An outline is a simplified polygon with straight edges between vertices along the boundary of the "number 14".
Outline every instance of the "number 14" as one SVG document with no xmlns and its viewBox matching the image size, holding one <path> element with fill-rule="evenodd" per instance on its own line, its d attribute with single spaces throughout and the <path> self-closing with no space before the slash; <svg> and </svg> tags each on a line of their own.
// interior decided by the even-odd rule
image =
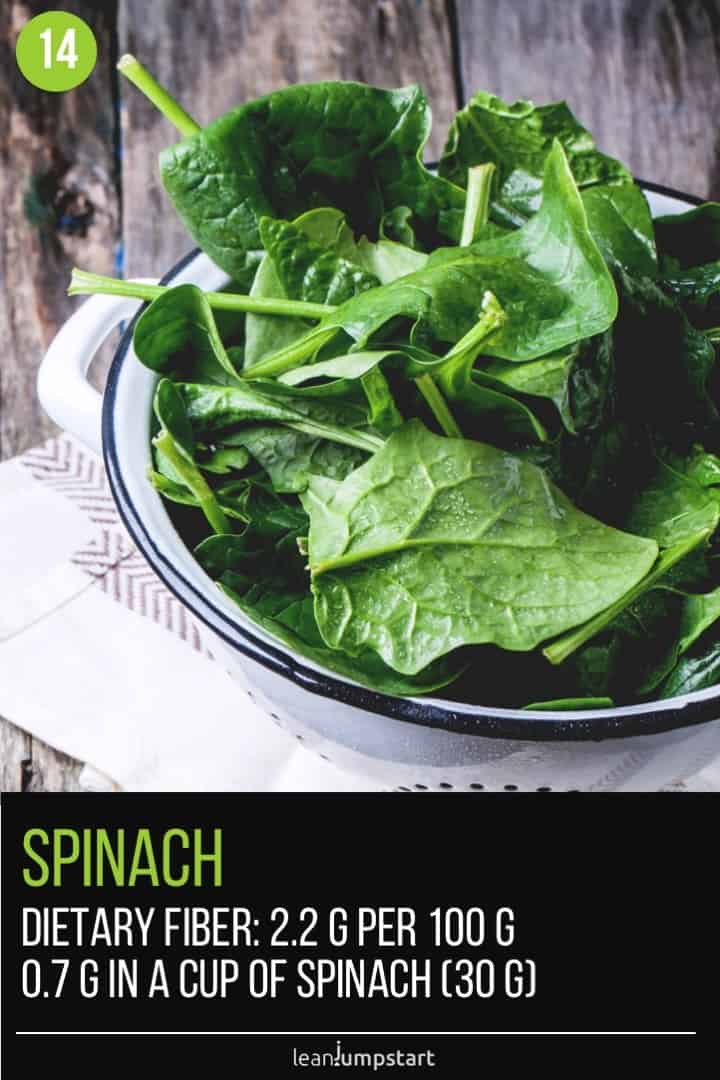
<svg viewBox="0 0 720 1080">
<path fill-rule="evenodd" d="M 54 63 L 65 63 L 71 70 L 76 67 L 79 59 L 76 49 L 76 32 L 74 28 L 70 28 L 65 33 L 61 41 L 54 59 Z M 52 29 L 48 28 L 39 35 L 44 44 L 44 57 L 43 66 L 47 71 L 53 67 L 52 45 Z"/>
</svg>

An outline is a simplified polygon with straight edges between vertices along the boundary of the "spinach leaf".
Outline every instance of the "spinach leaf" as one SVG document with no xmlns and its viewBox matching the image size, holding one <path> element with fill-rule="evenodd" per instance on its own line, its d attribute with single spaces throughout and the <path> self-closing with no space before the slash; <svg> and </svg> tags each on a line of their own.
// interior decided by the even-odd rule
<svg viewBox="0 0 720 1080">
<path fill-rule="evenodd" d="M 613 620 L 645 593 L 656 586 L 669 571 L 695 548 L 705 543 L 711 534 L 705 530 L 688 537 L 663 551 L 649 574 L 627 589 L 625 593 L 583 625 L 569 631 L 544 649 L 543 653 L 550 662 L 556 664 L 561 663 L 584 644 L 611 624 Z"/>
<path fill-rule="evenodd" d="M 568 431 L 574 434 L 576 430 L 570 407 L 569 388 L 571 374 L 579 346 L 573 345 L 540 358 L 520 364 L 502 360 L 489 360 L 473 372 L 474 379 L 480 384 L 500 390 L 509 391 L 532 397 L 547 398 L 555 405 Z"/>
<path fill-rule="evenodd" d="M 177 385 L 176 391 L 186 410 L 186 415 L 193 427 L 208 440 L 219 438 L 249 422 L 272 422 L 281 424 L 315 438 L 326 439 L 372 453 L 382 445 L 382 439 L 372 433 L 349 427 L 344 427 L 321 418 L 328 415 L 327 403 L 319 403 L 314 399 L 290 399 L 286 394 L 262 392 L 250 384 L 235 387 L 185 383 Z"/>
<path fill-rule="evenodd" d="M 370 649 L 355 658 L 328 647 L 320 634 L 315 618 L 312 597 L 307 590 L 307 577 L 296 543 L 290 543 L 307 527 L 307 517 L 299 506 L 277 500 L 278 505 L 271 509 L 269 528 L 267 513 L 258 513 L 257 506 L 249 527 L 242 535 L 211 536 L 195 549 L 195 556 L 208 574 L 216 580 L 224 593 L 234 601 L 248 618 L 262 629 L 289 645 L 298 653 L 330 670 L 386 693 L 406 695 L 427 693 L 446 685 L 461 673 L 463 665 L 437 662 L 415 677 L 407 677 L 394 672 Z M 268 560 L 272 560 L 273 574 L 267 572 Z"/>
<path fill-rule="evenodd" d="M 464 198 L 456 186 L 426 170 L 419 159 L 430 129 L 430 112 L 425 97 L 417 86 L 387 91 L 352 82 L 323 82 L 287 87 L 236 108 L 161 154 L 160 169 L 165 188 L 191 235 L 219 266 L 241 281 L 246 271 L 248 253 L 259 248 L 259 219 L 265 216 L 291 218 L 318 206 L 334 206 L 347 214 L 354 233 L 375 237 L 384 214 L 402 205 L 412 208 L 414 228 L 431 237 L 439 233 L 452 238 L 458 236 Z"/>
<path fill-rule="evenodd" d="M 417 347 L 407 345 L 392 349 L 354 352 L 296 369 L 280 377 L 284 384 L 296 386 L 301 383 L 325 377 L 341 380 L 360 379 L 367 390 L 369 378 L 377 376 L 381 368 L 387 372 L 400 372 L 405 378 L 415 380 L 420 388 L 427 376 L 433 376 L 442 390 L 468 422 L 473 433 L 502 445 L 517 439 L 542 441 L 547 437 L 543 426 L 527 405 L 497 388 L 485 385 L 479 378 L 475 381 L 474 360 L 482 345 L 500 324 L 504 315 L 491 294 L 487 294 L 482 303 L 480 319 L 472 330 L 444 356 L 437 357 Z M 396 428 L 401 420 L 398 410 L 387 399 L 383 394 L 388 413 L 386 426 L 381 428 L 385 434 Z"/>
<path fill-rule="evenodd" d="M 161 427 L 153 442 L 154 447 L 168 462 L 181 483 L 185 485 L 197 502 L 213 529 L 219 533 L 231 532 L 231 527 L 214 493 L 202 475 L 194 460 L 195 448 L 194 434 L 184 401 L 174 383 L 168 379 L 161 379 L 157 387 L 154 400 L 154 410 Z"/>
<path fill-rule="evenodd" d="M 711 634 L 699 641 L 696 647 L 681 658 L 662 686 L 659 694 L 659 698 L 670 698 L 687 694 L 715 685 L 720 680 L 720 634 L 716 628 Z"/>
<path fill-rule="evenodd" d="M 528 448 L 529 458 L 547 469 L 555 482 L 584 510 L 623 529 L 638 496 L 657 470 L 656 448 L 665 446 L 686 457 L 695 441 L 714 449 L 719 446 L 718 413 L 713 399 L 716 370 L 715 350 L 705 335 L 692 327 L 678 305 L 665 295 L 655 282 L 617 271 L 620 301 L 619 315 L 608 334 L 583 347 L 573 366 L 568 398 L 576 435 L 565 432 L 547 444 L 542 452 Z"/>
<path fill-rule="evenodd" d="M 276 499 L 273 506 L 266 495 L 265 505 L 257 505 L 257 495 L 254 506 L 247 506 L 247 527 L 241 533 L 209 536 L 196 547 L 194 553 L 199 563 L 211 576 L 219 577 L 227 570 L 243 568 L 252 569 L 256 575 L 266 572 L 268 558 L 271 558 L 277 578 L 284 580 L 302 580 L 304 576 L 296 539 L 306 531 L 307 519 L 301 508 Z"/>
<path fill-rule="evenodd" d="M 720 203 L 708 202 L 683 213 L 657 217 L 654 222 L 658 246 L 661 256 L 670 256 L 682 269 L 720 260 Z"/>
<path fill-rule="evenodd" d="M 223 449 L 243 448 L 267 471 L 275 491 L 282 493 L 303 491 L 310 475 L 318 475 L 341 479 L 381 444 L 381 439 L 367 431 L 368 405 L 358 406 L 346 395 L 342 398 L 320 393 L 303 394 L 302 388 L 285 387 L 275 383 L 245 384 L 242 393 L 230 397 L 210 386 L 178 384 L 179 390 L 188 403 L 188 414 L 199 436 Z M 263 391 L 259 395 L 255 388 L 259 385 Z"/>
<path fill-rule="evenodd" d="M 720 459 L 699 449 L 686 459 L 667 453 L 657 459 L 655 472 L 639 493 L 625 522 L 625 527 L 631 532 L 655 539 L 661 547 L 670 547 L 699 532 L 714 533 L 720 520 Z"/>
<path fill-rule="evenodd" d="M 656 256 L 652 221 L 645 196 L 633 181 L 631 174 L 620 162 L 598 151 L 589 133 L 577 120 L 564 102 L 538 106 L 529 101 L 518 101 L 511 105 L 490 94 L 479 91 L 454 118 L 440 165 L 440 174 L 463 188 L 466 184 L 468 169 L 483 163 L 493 163 L 498 171 L 492 210 L 495 221 L 516 226 L 521 225 L 538 210 L 544 189 L 544 166 L 555 140 L 562 144 L 574 179 L 581 192 L 590 232 L 607 261 L 652 277 L 656 271 Z"/>
<path fill-rule="evenodd" d="M 624 182 L 597 185 L 586 188 L 581 193 L 590 232 L 607 262 L 612 266 L 616 264 L 630 272 L 652 278 L 657 275 L 657 257 L 652 219 L 645 194 L 635 182 L 628 180 Z"/>
<path fill-rule="evenodd" d="M 688 593 L 670 586 L 672 573 L 631 604 L 603 631 L 576 654 L 570 662 L 574 667 L 578 682 L 586 692 L 608 692 L 618 701 L 633 701 L 656 693 L 663 682 L 677 667 L 683 656 L 704 632 L 720 618 L 720 588 L 701 594 Z"/>
<path fill-rule="evenodd" d="M 263 236 L 267 249 L 253 282 L 250 294 L 253 298 L 286 297 L 307 302 L 311 295 L 315 302 L 335 305 L 379 282 L 384 284 L 424 266 L 427 256 L 401 244 L 382 239 L 373 244 L 364 237 L 356 244 L 343 213 L 330 207 L 306 212 L 291 223 L 267 222 Z M 308 332 L 309 326 L 305 319 L 248 313 L 247 317 L 245 367 L 251 367 L 266 356 L 290 344 Z"/>
<path fill-rule="evenodd" d="M 536 702 L 523 706 L 523 710 L 548 711 L 562 711 L 609 708 L 613 707 L 613 700 L 609 697 L 587 697 L 565 698 Z"/>
<path fill-rule="evenodd" d="M 423 269 L 427 262 L 428 256 L 405 245 L 385 239 L 372 243 L 366 237 L 362 237 L 358 243 L 353 256 L 354 260 L 383 284 L 387 284 L 416 271 Z"/>
<path fill-rule="evenodd" d="M 488 290 L 497 297 L 508 318 L 484 350 L 492 355 L 518 361 L 533 359 L 608 328 L 617 314 L 617 295 L 607 267 L 587 229 L 584 212 L 561 147 L 557 142 L 547 160 L 544 196 L 541 210 L 521 229 L 496 239 L 480 241 L 468 248 L 441 249 L 432 255 L 425 269 L 409 274 L 387 285 L 363 293 L 337 308 L 300 340 L 262 360 L 246 373 L 248 377 L 276 376 L 305 362 L 341 330 L 356 343 L 354 348 L 364 349 L 374 334 L 401 315 L 422 326 L 435 342 L 454 344 L 474 327 L 483 297 Z"/>
<path fill-rule="evenodd" d="M 668 675 L 677 659 L 677 640 L 683 601 L 682 596 L 661 588 L 654 588 L 632 603 L 605 628 L 566 662 L 573 672 L 578 685 L 587 694 L 606 695 L 621 703 L 644 698 L 653 693 Z"/>
<path fill-rule="evenodd" d="M 379 279 L 335 251 L 311 239 L 303 229 L 289 222 L 262 217 L 259 224 L 262 243 L 274 266 L 284 294 L 289 297 L 315 302 L 337 305 L 364 291 L 379 284 Z"/>
<path fill-rule="evenodd" d="M 668 269 L 661 283 L 662 287 L 678 302 L 694 325 L 704 328 L 715 327 L 720 321 L 720 260 L 684 269 L 679 267 Z"/>
<path fill-rule="evenodd" d="M 618 532 L 582 514 L 534 467 L 489 445 L 435 436 L 414 420 L 390 437 L 383 448 L 339 485 L 313 478 L 301 500 L 310 517 L 309 556 L 318 625 L 327 644 L 351 653 L 371 647 L 394 669 L 412 675 L 436 658 L 464 644 L 490 642 L 512 650 L 529 650 L 546 638 L 617 601 L 645 575 L 657 557 L 655 542 Z"/>
<path fill-rule="evenodd" d="M 178 504 L 202 509 L 200 501 L 183 483 L 170 479 L 166 474 L 149 469 L 147 475 L 154 488 L 168 500 Z M 247 523 L 247 517 L 244 510 L 234 497 L 225 497 L 222 490 L 215 490 L 215 496 L 220 508 L 227 518 L 232 518 Z"/>
<path fill-rule="evenodd" d="M 248 452 L 241 447 L 236 448 L 220 448 L 198 456 L 198 464 L 203 471 L 221 475 L 242 470 L 247 466 L 250 458 Z"/>
<path fill-rule="evenodd" d="M 572 435 L 598 427 L 602 420 L 611 384 L 613 365 L 612 335 L 606 332 L 564 348 L 533 361 L 518 364 L 500 360 L 485 361 L 474 373 L 474 378 L 487 385 L 519 394 L 524 397 L 548 399 L 554 404 L 567 431 Z"/>
<path fill-rule="evenodd" d="M 202 379 L 221 384 L 237 383 L 238 374 L 225 349 L 205 294 L 194 284 L 183 284 L 169 289 L 152 302 L 137 321 L 133 336 L 133 347 L 140 361 L 152 370 L 177 377 Z"/>
<path fill-rule="evenodd" d="M 720 618 L 720 588 L 715 588 L 706 593 L 694 594 L 685 594 L 677 650 L 679 655 L 684 654 L 700 638 L 702 634 Z"/>
<path fill-rule="evenodd" d="M 245 366 L 250 367 L 267 355 L 289 344 L 307 332 L 308 324 L 305 319 L 268 315 L 259 315 L 248 313 L 246 320 Z M 293 225 L 300 234 L 330 256 L 345 259 L 355 248 L 353 236 L 347 226 L 344 213 L 332 208 L 322 208 L 304 213 L 295 220 Z M 285 297 L 300 299 L 287 293 L 279 272 L 270 254 L 266 252 L 259 265 L 250 290 L 250 296 L 254 298 Z M 325 303 L 328 298 L 322 297 L 321 302 Z"/>
<path fill-rule="evenodd" d="M 487 162 L 493 162 L 497 169 L 496 194 L 492 204 L 499 220 L 518 225 L 538 210 L 543 191 L 543 172 L 546 159 L 556 139 L 561 143 L 578 187 L 627 181 L 632 177 L 620 162 L 599 152 L 587 130 L 582 127 L 564 102 L 536 106 L 533 102 L 521 100 L 511 104 L 480 90 L 454 118 L 440 164 L 440 174 L 460 186 L 464 186 L 468 168 Z"/>
<path fill-rule="evenodd" d="M 305 490 L 311 476 L 320 476 L 341 480 L 367 459 L 367 453 L 363 450 L 299 432 L 286 427 L 266 425 L 250 425 L 223 437 L 224 445 L 238 445 L 244 447 L 269 475 L 274 490 L 279 493 L 297 493 Z"/>
<path fill-rule="evenodd" d="M 660 698 L 666 698 L 699 690 L 715 684 L 720 676 L 720 594 L 720 587 L 705 594 L 688 596 L 685 602 L 677 652 L 679 658 L 662 687 Z"/>
<path fill-rule="evenodd" d="M 416 239 L 415 232 L 412 226 L 412 210 L 406 206 L 398 206 L 386 212 L 380 221 L 379 234 L 381 240 L 386 240 L 398 243 L 414 249 L 416 245 Z"/>
<path fill-rule="evenodd" d="M 716 364 L 715 350 L 706 335 L 693 327 L 677 304 L 664 294 L 657 284 L 645 278 L 635 278 L 621 271 L 618 276 L 620 303 L 619 315 L 613 333 L 616 362 L 616 396 L 624 417 L 636 425 L 640 415 L 653 430 L 665 433 L 675 432 L 683 424 L 692 426 L 698 434 L 715 429 L 719 414 L 709 392 L 709 383 Z"/>
<path fill-rule="evenodd" d="M 218 582 L 224 593 L 233 600 L 248 618 L 262 629 L 287 645 L 296 653 L 333 672 L 383 693 L 404 696 L 424 695 L 446 686 L 456 678 L 461 669 L 446 662 L 436 662 L 414 676 L 401 675 L 384 663 L 376 653 L 367 649 L 355 657 L 327 646 L 318 629 L 314 614 L 312 597 L 305 592 L 278 589 L 271 580 L 249 581 L 236 574 L 224 573 Z"/>
<path fill-rule="evenodd" d="M 583 207 L 561 146 L 555 141 L 545 163 L 542 203 L 538 212 L 521 228 L 497 237 L 477 240 L 468 250 L 484 258 L 500 258 L 513 267 L 512 260 L 517 259 L 540 276 L 543 281 L 566 294 L 560 309 L 553 310 L 549 295 L 538 299 L 537 303 L 545 306 L 544 314 L 536 313 L 534 300 L 526 295 L 524 299 L 525 334 L 518 327 L 524 317 L 518 309 L 515 319 L 512 303 L 501 287 L 487 286 L 497 297 L 508 317 L 502 331 L 485 351 L 491 355 L 514 360 L 528 360 L 560 348 L 607 329 L 617 315 L 617 297 L 611 276 L 589 232 Z M 432 254 L 428 265 L 432 267 L 453 254 L 442 250 Z M 542 320 L 553 320 L 544 333 L 539 333 L 533 319 Z M 533 343 L 529 346 L 522 343 L 528 339 Z"/>
</svg>

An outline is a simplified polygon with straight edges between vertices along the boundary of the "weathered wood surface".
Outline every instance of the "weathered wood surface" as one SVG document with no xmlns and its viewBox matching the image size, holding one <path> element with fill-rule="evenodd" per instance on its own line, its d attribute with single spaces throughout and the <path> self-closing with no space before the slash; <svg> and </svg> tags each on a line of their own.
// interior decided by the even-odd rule
<svg viewBox="0 0 720 1080">
<path fill-rule="evenodd" d="M 63 293 L 68 270 L 73 261 L 102 272 L 112 271 L 117 240 L 122 241 L 126 274 L 162 274 L 188 247 L 188 238 L 174 217 L 156 176 L 157 151 L 175 138 L 171 129 L 131 86 L 119 88 L 111 72 L 116 50 L 136 52 L 202 123 L 238 101 L 291 82 L 328 78 L 358 79 L 387 86 L 419 81 L 425 86 L 434 109 L 435 125 L 427 154 L 437 156 L 461 80 L 468 92 L 481 87 L 505 97 L 566 98 L 606 151 L 619 155 L 639 176 L 707 196 L 720 197 L 720 141 L 717 136 L 720 94 L 720 0 L 420 0 L 206 0 L 201 5 L 171 0 L 119 0 L 115 3 L 73 2 L 70 6 L 96 29 L 101 60 L 86 86 L 64 96 L 34 92 L 17 72 L 13 59 L 14 39 L 25 20 L 48 5 L 0 2 L 0 201 L 3 235 L 0 246 L 0 340 L 3 344 L 0 391 L 0 454 L 7 457 L 44 438 L 52 429 L 34 398 L 35 371 L 43 349 L 72 306 Z M 0 725 L 0 789 L 59 790 L 76 787 L 79 766 L 5 723 Z M 92 218 L 74 236 L 57 228 L 57 214 L 41 214 L 56 198 L 78 218 L 92 202 Z M 34 182 L 39 195 L 32 224 L 24 208 L 24 196 Z M 123 139 L 121 167 L 114 139 L 119 117 Z"/>
<path fill-rule="evenodd" d="M 49 7 L 43 3 L 0 2 L 0 203 L 3 235 L 0 244 L 0 341 L 3 345 L 0 372 L 0 456 L 13 456 L 48 436 L 55 429 L 36 400 L 35 381 L 37 367 L 47 344 L 75 306 L 65 294 L 70 268 L 76 263 L 111 273 L 119 228 L 119 204 L 114 147 L 116 116 L 114 105 L 113 41 L 116 15 L 113 4 L 75 3 L 71 7 L 92 26 L 97 37 L 100 61 L 87 83 L 70 94 L 45 94 L 31 87 L 20 74 L 13 59 L 16 36 L 28 18 Z M 75 788 L 78 765 L 4 722 L 0 730 L 0 788 L 4 790 L 65 790 Z"/>
</svg>

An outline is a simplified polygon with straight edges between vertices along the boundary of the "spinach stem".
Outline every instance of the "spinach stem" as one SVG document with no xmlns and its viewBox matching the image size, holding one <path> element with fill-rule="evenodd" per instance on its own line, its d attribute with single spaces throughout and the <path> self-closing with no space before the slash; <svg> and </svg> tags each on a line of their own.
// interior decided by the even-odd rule
<svg viewBox="0 0 720 1080">
<path fill-rule="evenodd" d="M 462 398 L 465 386 L 477 354 L 482 344 L 504 321 L 504 313 L 493 293 L 486 291 L 482 299 L 480 319 L 448 352 L 440 365 L 432 374 L 426 373 L 415 380 L 416 384 L 432 411 L 445 434 L 451 437 L 462 437 L 462 432 L 454 418 L 446 401 L 446 396 L 453 400 Z"/>
<path fill-rule="evenodd" d="M 201 132 L 201 127 L 195 121 L 165 89 L 161 86 L 147 69 L 133 56 L 129 54 L 124 54 L 117 64 L 117 69 L 147 97 L 152 103 L 178 130 L 184 136 L 191 136 Z"/>
<path fill-rule="evenodd" d="M 208 292 L 205 295 L 212 309 L 229 310 L 315 319 L 319 320 L 335 310 L 334 306 L 291 300 L 284 298 L 268 298 L 252 297 L 244 294 Z M 167 292 L 172 286 L 151 285 L 103 276 L 73 268 L 68 295 L 85 295 L 98 294 L 122 296 L 152 301 Z"/>
<path fill-rule="evenodd" d="M 654 566 L 644 578 L 609 607 L 578 628 L 572 630 L 565 634 L 543 650 L 543 655 L 554 665 L 562 663 L 575 651 L 607 626 L 635 600 L 653 586 L 673 565 L 710 536 L 712 530 L 705 530 L 663 551 Z"/>
<path fill-rule="evenodd" d="M 335 336 L 339 328 L 335 326 L 322 330 L 318 328 L 313 332 L 309 333 L 298 340 L 264 358 L 242 372 L 243 377 L 249 379 L 257 378 L 276 377 L 300 365 L 325 344 Z"/>
<path fill-rule="evenodd" d="M 163 429 L 153 441 L 154 445 L 168 460 L 182 478 L 187 487 L 196 498 L 209 523 L 217 534 L 226 534 L 232 532 L 232 528 L 215 495 L 197 468 L 189 463 L 179 451 L 172 436 L 167 430 Z"/>
<path fill-rule="evenodd" d="M 495 333 L 505 320 L 505 314 L 494 294 L 487 290 L 483 296 L 479 320 L 474 325 L 446 354 L 441 365 L 434 371 L 434 378 L 438 380 L 444 392 L 452 399 L 457 389 L 461 394 L 467 378 L 483 343 Z"/>
<path fill-rule="evenodd" d="M 478 349 L 480 344 L 496 327 L 502 319 L 503 313 L 494 296 L 488 292 L 483 297 L 481 319 L 446 355 L 447 367 L 444 363 L 436 374 L 442 376 L 445 390 L 453 385 L 452 373 L 466 364 L 469 352 Z M 468 169 L 468 185 L 460 245 L 467 246 L 473 242 L 479 228 L 487 222 L 492 178 L 495 168 L 494 164 L 488 163 Z M 446 436 L 462 438 L 462 433 L 434 376 L 426 373 L 415 380 L 417 386 Z"/>
<path fill-rule="evenodd" d="M 384 440 L 378 436 L 365 432 L 342 428 L 336 425 L 308 421 L 283 421 L 284 425 L 305 434 L 361 449 L 373 454 L 384 445 Z"/>
<path fill-rule="evenodd" d="M 714 344 L 720 343 L 720 326 L 705 329 L 704 332 L 707 335 L 711 342 L 716 343 Z"/>
<path fill-rule="evenodd" d="M 495 167 L 494 163 L 487 163 L 469 168 L 465 207 L 460 242 L 460 246 L 468 246 L 474 241 L 480 228 L 487 223 L 489 210 L 491 186 Z"/>
<path fill-rule="evenodd" d="M 440 390 L 430 374 L 426 373 L 416 379 L 415 384 L 427 403 L 444 433 L 449 437 L 463 438 L 463 434 Z"/>
</svg>

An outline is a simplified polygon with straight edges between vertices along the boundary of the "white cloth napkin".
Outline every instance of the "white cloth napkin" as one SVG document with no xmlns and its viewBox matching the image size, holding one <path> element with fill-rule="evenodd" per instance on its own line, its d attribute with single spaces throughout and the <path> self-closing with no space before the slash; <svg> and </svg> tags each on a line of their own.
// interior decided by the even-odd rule
<svg viewBox="0 0 720 1080">
<path fill-rule="evenodd" d="M 0 466 L 0 714 L 52 746 L 88 763 L 80 778 L 88 789 L 162 790 L 370 791 L 379 789 L 368 781 L 345 773 L 299 746 L 256 709 L 209 654 L 202 639 L 202 627 L 162 584 L 132 544 L 119 519 L 100 460 L 73 438 L 64 434 Z M 699 774 L 687 787 L 697 790 L 720 790 L 720 762 Z"/>
<path fill-rule="evenodd" d="M 132 544 L 119 519 L 100 460 L 70 436 L 64 434 L 0 467 L 0 715 L 53 746 L 87 763 L 80 782 L 90 789 L 167 790 L 376 791 L 375 785 L 345 773 L 300 746 L 255 708 L 204 648 L 202 628 L 160 582 Z"/>
</svg>

